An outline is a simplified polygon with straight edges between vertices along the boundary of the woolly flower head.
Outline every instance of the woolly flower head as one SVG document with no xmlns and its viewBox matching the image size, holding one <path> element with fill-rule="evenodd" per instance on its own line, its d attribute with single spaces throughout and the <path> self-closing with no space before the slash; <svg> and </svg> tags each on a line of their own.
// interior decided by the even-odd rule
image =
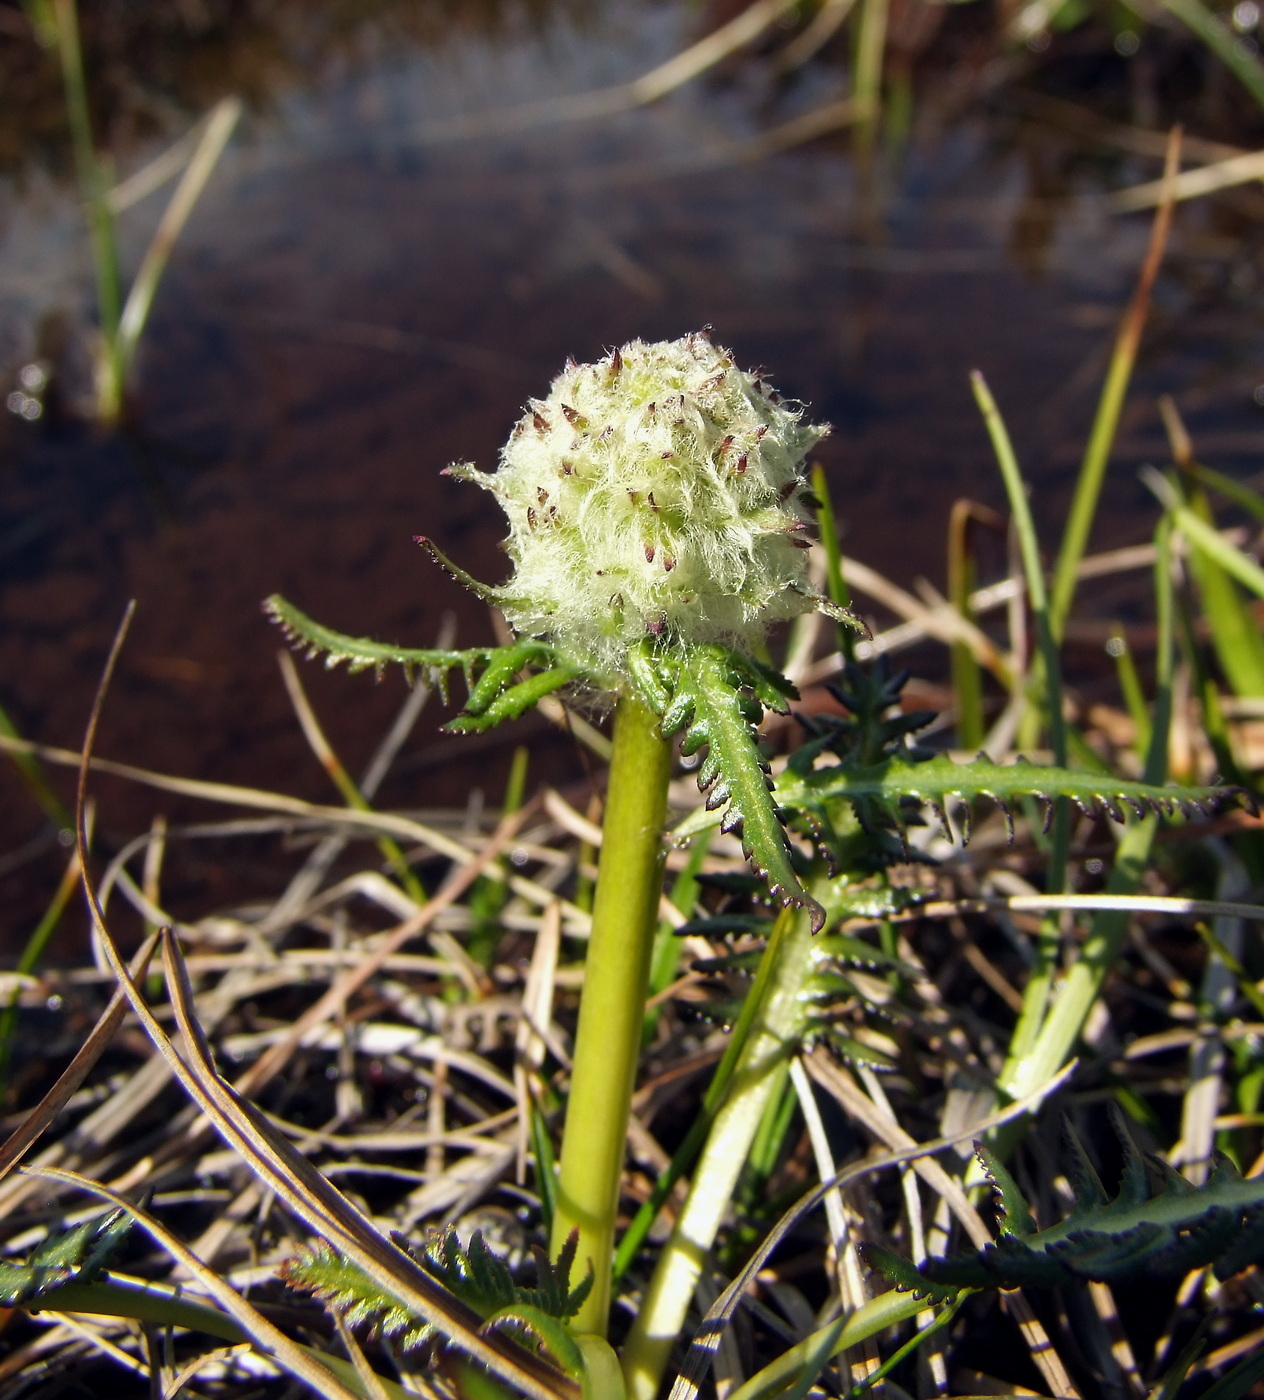
<svg viewBox="0 0 1264 1400">
<path fill-rule="evenodd" d="M 802 469 L 805 455 L 828 429 L 802 423 L 802 407 L 785 402 L 755 373 L 745 373 L 703 331 L 669 342 L 631 342 L 594 364 L 568 364 L 543 400 L 532 400 L 501 453 L 498 471 L 489 475 L 465 464 L 448 470 L 493 492 L 509 519 L 507 548 L 516 570 L 509 582 L 488 592 L 519 633 L 549 640 L 566 659 L 612 687 L 626 675 L 626 653 L 649 636 L 663 645 L 722 642 L 750 652 L 774 622 L 831 605 L 812 589 L 807 572 L 809 505 Z"/>
</svg>

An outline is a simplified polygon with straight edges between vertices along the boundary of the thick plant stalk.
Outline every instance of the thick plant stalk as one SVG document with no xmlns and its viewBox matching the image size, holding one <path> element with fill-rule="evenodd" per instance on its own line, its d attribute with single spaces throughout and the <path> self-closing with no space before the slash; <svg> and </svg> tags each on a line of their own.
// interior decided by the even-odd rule
<svg viewBox="0 0 1264 1400">
<path fill-rule="evenodd" d="M 614 743 L 597 886 L 561 1158 L 551 1250 L 556 1254 L 573 1228 L 579 1231 L 577 1258 L 581 1269 L 590 1261 L 595 1273 L 593 1289 L 571 1325 L 574 1332 L 605 1336 L 609 1311 L 615 1219 L 631 1098 L 641 1042 L 649 968 L 662 884 L 662 836 L 672 748 L 662 736 L 657 716 L 638 700 L 624 697 L 616 709 Z"/>
<path fill-rule="evenodd" d="M 780 916 L 751 996 L 759 998 L 756 1019 L 692 1181 L 688 1197 L 660 1257 L 641 1308 L 623 1350 L 623 1367 L 629 1400 L 654 1400 L 673 1345 L 680 1334 L 704 1261 L 730 1203 L 748 1152 L 788 1052 L 797 1046 L 804 1016 L 803 989 L 813 972 L 811 923 L 806 912 L 788 909 Z"/>
</svg>

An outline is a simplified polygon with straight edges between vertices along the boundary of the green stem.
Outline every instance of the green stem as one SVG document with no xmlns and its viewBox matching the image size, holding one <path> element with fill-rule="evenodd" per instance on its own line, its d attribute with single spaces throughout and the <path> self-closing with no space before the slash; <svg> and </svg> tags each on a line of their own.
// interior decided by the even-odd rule
<svg viewBox="0 0 1264 1400">
<path fill-rule="evenodd" d="M 626 696 L 618 702 L 600 862 L 561 1158 L 552 1246 L 555 1255 L 573 1228 L 579 1231 L 578 1264 L 590 1262 L 595 1272 L 594 1288 L 572 1323 L 572 1331 L 605 1336 L 610 1302 L 614 1229 L 631 1098 L 641 1043 L 649 968 L 663 873 L 662 836 L 672 749 L 661 733 L 658 717 L 638 700 Z"/>
<path fill-rule="evenodd" d="M 731 1204 L 735 1188 L 787 1056 L 795 1047 L 804 1022 L 803 987 L 813 972 L 811 924 L 807 913 L 787 909 L 779 918 L 761 964 L 762 995 L 758 983 L 751 996 L 759 996 L 755 1021 L 693 1177 L 686 1202 L 658 1261 L 651 1283 L 623 1350 L 623 1367 L 630 1400 L 653 1400 L 673 1346 L 679 1336 L 708 1250 Z"/>
<path fill-rule="evenodd" d="M 122 306 L 121 281 L 114 216 L 108 204 L 106 167 L 94 147 L 75 0 L 53 0 L 57 42 L 78 180 L 86 208 L 97 292 L 99 325 L 102 344 L 96 366 L 99 417 L 109 424 L 117 420 L 122 408 L 123 370 L 118 332 Z"/>
</svg>

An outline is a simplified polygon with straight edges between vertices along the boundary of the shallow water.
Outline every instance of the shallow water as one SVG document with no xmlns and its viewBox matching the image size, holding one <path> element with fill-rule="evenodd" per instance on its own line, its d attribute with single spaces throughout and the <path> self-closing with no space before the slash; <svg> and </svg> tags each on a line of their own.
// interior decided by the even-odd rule
<svg viewBox="0 0 1264 1400">
<path fill-rule="evenodd" d="M 5 477 L 0 504 L 0 700 L 25 736 L 76 747 L 109 639 L 129 597 L 139 606 L 102 729 L 100 752 L 153 769 L 331 797 L 292 717 L 258 600 L 278 590 L 331 626 L 417 645 L 431 643 L 451 610 L 466 644 L 488 639 L 489 621 L 411 542 L 425 532 L 477 576 L 501 578 L 500 528 L 481 493 L 438 476 L 457 458 L 489 466 L 527 395 L 541 393 L 568 353 L 582 360 L 631 337 L 669 338 L 701 325 L 835 428 L 822 450 L 851 552 L 905 585 L 921 573 L 942 584 L 946 514 L 961 494 L 999 505 L 1001 490 L 967 386 L 968 370 L 982 367 L 1011 423 L 1048 544 L 1054 544 L 1116 320 L 1143 256 L 1149 222 L 1108 212 L 1102 194 L 1157 175 L 1157 163 L 1021 123 L 1003 101 L 986 112 L 962 99 L 989 79 L 985 53 L 971 36 L 957 37 L 920 95 L 908 146 L 864 179 L 842 135 L 755 160 L 751 140 L 840 93 L 837 65 L 819 63 L 779 90 L 761 60 L 725 70 L 651 107 L 598 119 L 533 126 L 511 115 L 517 104 L 629 80 L 694 38 L 695 12 L 681 5 L 622 0 L 421 43 L 369 26 L 355 60 L 304 59 L 298 36 L 282 82 L 254 103 L 176 250 L 144 343 L 133 434 L 104 442 L 69 413 L 0 425 Z M 1251 193 L 1236 203 L 1181 210 L 1095 543 L 1144 539 L 1155 513 L 1134 469 L 1164 455 L 1154 396 L 1175 391 L 1209 463 L 1245 473 L 1264 446 L 1264 421 L 1251 393 L 1264 378 Z M 66 341 L 64 395 L 80 394 L 91 303 L 87 253 L 74 193 L 28 160 L 0 191 L 0 345 L 13 371 L 35 352 L 38 332 Z M 425 719 L 383 801 L 404 805 L 460 804 L 473 783 L 497 800 L 506 748 L 437 738 Z M 338 678 L 308 667 L 302 672 L 331 741 L 356 772 L 404 696 L 401 681 Z M 142 830 L 153 810 L 189 811 L 144 791 L 101 784 L 105 830 Z M 579 774 L 581 761 L 540 723 L 524 731 L 555 778 Z M 36 838 L 43 818 L 25 795 L 6 804 L 2 851 Z M 453 118 L 506 110 L 497 134 L 454 139 Z M 162 205 L 158 195 L 126 216 L 133 261 Z M 162 147 L 153 137 L 119 151 L 125 172 Z M 17 904 L 50 866 L 8 873 Z"/>
</svg>

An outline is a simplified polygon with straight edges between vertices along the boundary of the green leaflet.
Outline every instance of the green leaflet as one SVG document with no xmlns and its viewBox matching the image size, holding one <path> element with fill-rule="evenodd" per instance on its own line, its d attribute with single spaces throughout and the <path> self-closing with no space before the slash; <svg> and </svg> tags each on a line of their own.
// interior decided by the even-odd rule
<svg viewBox="0 0 1264 1400">
<path fill-rule="evenodd" d="M 964 840 L 969 840 L 970 820 L 969 803 L 978 798 L 989 798 L 1001 808 L 1012 830 L 1011 804 L 1020 797 L 1032 797 L 1045 804 L 1047 818 L 1057 797 L 1066 797 L 1088 816 L 1101 812 L 1122 823 L 1126 806 L 1139 817 L 1151 812 L 1164 816 L 1205 816 L 1234 800 L 1251 801 L 1241 789 L 1186 786 L 1163 786 L 1035 764 L 1022 760 L 1002 767 L 983 755 L 968 764 L 959 764 L 942 754 L 923 761 L 911 761 L 899 755 L 869 766 L 850 760 L 802 773 L 787 771 L 776 783 L 776 800 L 780 805 L 803 812 L 817 829 L 831 830 L 840 802 L 850 804 L 863 824 L 871 821 L 875 806 L 888 823 L 904 831 L 900 803 L 911 798 L 932 808 L 949 836 L 948 804 L 955 799 Z"/>
<path fill-rule="evenodd" d="M 488 729 L 505 720 L 518 717 L 545 695 L 573 681 L 578 673 L 573 669 L 556 663 L 553 648 L 537 640 L 525 639 L 509 646 L 460 650 L 410 649 L 341 634 L 311 619 L 279 595 L 272 595 L 263 605 L 266 614 L 279 625 L 289 641 L 311 658 L 324 654 L 327 669 L 346 663 L 351 673 L 373 669 L 379 678 L 389 663 L 402 665 L 410 684 L 415 674 L 422 671 L 439 690 L 443 703 L 448 704 L 448 680 L 453 669 L 460 669 L 470 693 L 464 712 L 446 726 L 452 733 Z M 519 673 L 532 666 L 543 668 L 525 679 L 518 680 Z"/>
<path fill-rule="evenodd" d="M 572 1289 L 569 1282 L 577 1240 L 573 1234 L 553 1264 L 542 1249 L 534 1249 L 538 1285 L 532 1289 L 516 1283 L 506 1263 L 487 1246 L 480 1231 L 473 1232 L 468 1248 L 463 1246 L 453 1226 L 433 1233 L 417 1259 L 425 1270 L 487 1320 L 525 1308 L 562 1321 L 573 1316 L 589 1293 L 593 1280 L 591 1272 Z M 283 1265 L 282 1276 L 292 1287 L 313 1293 L 353 1325 L 371 1325 L 405 1351 L 417 1348 L 433 1336 L 435 1330 L 386 1294 L 359 1268 L 322 1241 L 302 1248 L 297 1256 Z"/>
<path fill-rule="evenodd" d="M 927 1291 L 962 1288 L 1054 1286 L 1080 1279 L 1118 1283 L 1134 1277 L 1175 1276 L 1209 1265 L 1221 1281 L 1264 1258 L 1264 1175 L 1244 1180 L 1229 1158 L 1219 1155 L 1207 1183 L 1197 1188 L 1159 1158 L 1142 1158 L 1116 1110 L 1115 1124 L 1124 1152 L 1124 1167 L 1117 1195 L 1109 1199 L 1077 1138 L 1067 1129 L 1071 1161 L 1068 1173 L 1076 1201 L 1069 1218 L 1046 1230 L 1039 1231 L 1014 1182 L 991 1155 L 980 1148 L 980 1159 L 1000 1198 L 1004 1221 L 998 1240 L 971 1256 L 927 1260 L 920 1269 L 883 1251 L 870 1251 L 870 1263 L 901 1288 Z"/>
<path fill-rule="evenodd" d="M 517 718 L 533 707 L 545 696 L 575 680 L 578 674 L 572 667 L 558 666 L 536 673 L 498 693 L 492 701 L 478 711 L 473 710 L 473 697 L 461 714 L 442 727 L 446 733 L 478 732 L 490 729 L 507 720 Z M 486 673 L 478 688 L 482 691 Z"/>
<path fill-rule="evenodd" d="M 889 1054 L 854 1034 L 854 1008 L 861 1004 L 880 1017 L 871 1004 L 872 984 L 861 986 L 852 970 L 916 978 L 918 970 L 858 937 L 836 933 L 822 933 L 813 938 L 806 954 L 802 955 L 793 1021 L 781 1024 L 781 1034 L 788 1045 L 823 1045 L 846 1064 L 863 1064 L 883 1072 L 896 1068 Z M 854 885 L 845 877 L 814 882 L 812 892 L 825 909 L 830 926 L 862 909 L 869 915 L 880 919 L 910 907 L 910 892 L 876 884 Z M 776 922 L 771 918 L 729 914 L 684 924 L 676 931 L 680 936 L 705 930 L 709 937 L 762 935 L 770 939 Z M 692 971 L 708 976 L 756 976 L 767 953 L 766 945 L 692 961 Z M 732 998 L 730 987 L 721 983 L 714 997 L 689 1003 L 690 1013 L 717 1024 L 733 1026 L 740 1015 L 743 1002 Z"/>
<path fill-rule="evenodd" d="M 434 1328 L 392 1297 L 382 1292 L 368 1274 L 322 1241 L 301 1247 L 297 1256 L 282 1265 L 279 1276 L 292 1287 L 313 1294 L 331 1309 L 341 1314 L 350 1327 L 371 1326 L 405 1352 L 415 1349 L 434 1336 Z"/>
<path fill-rule="evenodd" d="M 460 668 L 471 686 L 474 669 L 485 665 L 498 648 L 486 648 L 460 651 L 404 648 L 366 638 L 354 638 L 328 628 L 309 617 L 279 595 L 271 595 L 262 605 L 266 615 L 279 625 L 291 644 L 311 659 L 323 655 L 330 670 L 345 662 L 351 674 L 371 668 L 380 677 L 388 664 L 402 665 L 410 682 L 417 671 L 423 671 L 440 687 L 446 703 L 446 682 L 451 669 Z"/>
<path fill-rule="evenodd" d="M 88 1284 L 98 1279 L 130 1230 L 133 1219 L 127 1211 L 111 1210 L 74 1227 L 52 1231 L 32 1252 L 24 1263 L 0 1261 L 0 1306 L 37 1308 L 48 1294 L 64 1283 Z"/>
<path fill-rule="evenodd" d="M 709 751 L 698 773 L 698 787 L 706 793 L 707 811 L 726 807 L 720 830 L 739 833 L 746 858 L 767 881 L 772 895 L 784 904 L 793 904 L 808 911 L 814 932 L 819 932 L 825 921 L 824 909 L 806 893 L 793 867 L 779 812 L 773 801 L 767 763 L 758 752 L 755 728 L 765 704 L 783 705 L 795 692 L 788 682 L 764 666 L 718 645 L 692 646 L 680 661 L 662 664 L 659 674 L 670 665 L 673 672 L 672 698 L 663 715 L 662 728 L 666 736 L 683 729 L 682 753 L 690 755 L 706 744 Z"/>
</svg>

